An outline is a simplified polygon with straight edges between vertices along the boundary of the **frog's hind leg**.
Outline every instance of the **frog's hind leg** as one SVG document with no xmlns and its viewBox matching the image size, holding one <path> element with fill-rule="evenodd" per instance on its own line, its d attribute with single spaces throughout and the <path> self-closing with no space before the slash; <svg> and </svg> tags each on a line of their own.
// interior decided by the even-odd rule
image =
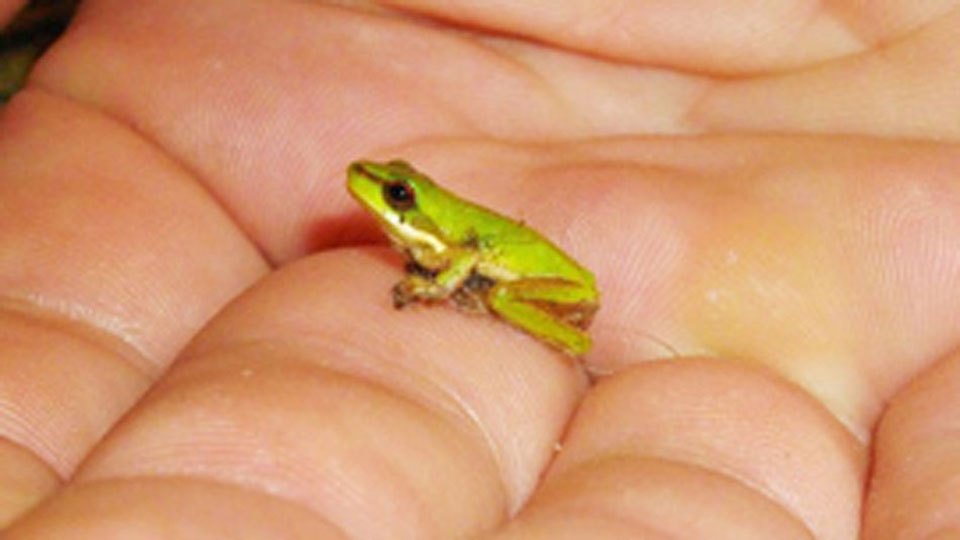
<svg viewBox="0 0 960 540">
<path fill-rule="evenodd" d="M 587 317 L 591 316 L 596 307 L 587 301 L 587 293 L 581 286 L 557 279 L 538 279 L 513 282 L 501 282 L 494 286 L 487 297 L 491 310 L 507 321 L 536 337 L 574 356 L 584 355 L 592 345 L 590 337 L 581 328 L 582 317 L 572 315 L 579 311 L 575 308 L 582 303 L 586 307 Z"/>
</svg>

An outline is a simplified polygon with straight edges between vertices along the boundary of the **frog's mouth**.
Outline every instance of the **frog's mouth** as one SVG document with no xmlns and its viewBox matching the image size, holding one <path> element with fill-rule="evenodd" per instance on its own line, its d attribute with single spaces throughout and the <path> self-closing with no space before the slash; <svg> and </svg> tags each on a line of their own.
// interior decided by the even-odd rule
<svg viewBox="0 0 960 540">
<path fill-rule="evenodd" d="M 347 174 L 348 179 L 347 186 L 350 193 L 356 200 L 370 210 L 376 211 L 376 208 L 372 205 L 371 201 L 379 197 L 380 190 L 382 189 L 382 184 L 379 178 L 372 174 L 360 163 L 353 163 L 348 167 Z"/>
</svg>

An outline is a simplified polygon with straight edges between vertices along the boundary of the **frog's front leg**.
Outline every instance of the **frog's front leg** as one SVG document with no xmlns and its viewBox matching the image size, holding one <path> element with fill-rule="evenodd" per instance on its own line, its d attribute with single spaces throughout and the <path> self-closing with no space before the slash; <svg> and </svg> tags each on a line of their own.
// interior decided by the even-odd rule
<svg viewBox="0 0 960 540">
<path fill-rule="evenodd" d="M 446 261 L 443 266 L 432 273 L 420 270 L 408 273 L 405 279 L 395 285 L 393 289 L 393 302 L 395 307 L 399 309 L 412 302 L 421 301 L 431 302 L 443 300 L 451 296 L 471 274 L 479 259 L 478 253 L 474 250 L 452 249 L 445 253 Z"/>
<path fill-rule="evenodd" d="M 488 297 L 489 307 L 501 317 L 517 327 L 573 356 L 584 355 L 592 346 L 590 336 L 583 330 L 596 310 L 595 293 L 577 283 L 555 278 L 537 278 L 499 283 L 492 288 Z"/>
</svg>

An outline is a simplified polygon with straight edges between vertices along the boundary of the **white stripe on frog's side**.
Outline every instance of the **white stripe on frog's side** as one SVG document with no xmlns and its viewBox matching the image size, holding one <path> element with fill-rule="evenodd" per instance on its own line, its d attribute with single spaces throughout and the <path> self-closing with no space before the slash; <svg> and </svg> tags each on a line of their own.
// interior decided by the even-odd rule
<svg viewBox="0 0 960 540">
<path fill-rule="evenodd" d="M 399 232 L 398 237 L 402 239 L 401 244 L 408 244 L 411 240 L 429 246 L 437 253 L 441 253 L 447 250 L 446 244 L 434 235 L 419 229 L 401 219 L 400 214 L 389 212 L 384 215 L 384 219 L 390 223 Z"/>
<path fill-rule="evenodd" d="M 477 264 L 477 269 L 478 273 L 489 278 L 499 282 L 508 281 L 513 281 L 518 279 L 519 275 L 503 268 L 502 265 L 485 263 L 482 261 Z"/>
</svg>

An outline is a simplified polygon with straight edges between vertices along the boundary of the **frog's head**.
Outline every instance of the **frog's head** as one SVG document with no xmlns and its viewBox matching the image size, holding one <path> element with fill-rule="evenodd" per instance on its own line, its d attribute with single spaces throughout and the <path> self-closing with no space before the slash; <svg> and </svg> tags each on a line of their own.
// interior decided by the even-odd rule
<svg viewBox="0 0 960 540">
<path fill-rule="evenodd" d="M 388 162 L 358 161 L 351 164 L 347 171 L 347 187 L 352 196 L 368 211 L 375 216 L 395 244 L 405 247 L 425 247 L 437 252 L 445 250 L 445 245 L 438 233 L 437 226 L 429 215 L 430 201 L 435 198 L 438 188 L 431 180 L 404 161 L 394 160 Z"/>
</svg>

